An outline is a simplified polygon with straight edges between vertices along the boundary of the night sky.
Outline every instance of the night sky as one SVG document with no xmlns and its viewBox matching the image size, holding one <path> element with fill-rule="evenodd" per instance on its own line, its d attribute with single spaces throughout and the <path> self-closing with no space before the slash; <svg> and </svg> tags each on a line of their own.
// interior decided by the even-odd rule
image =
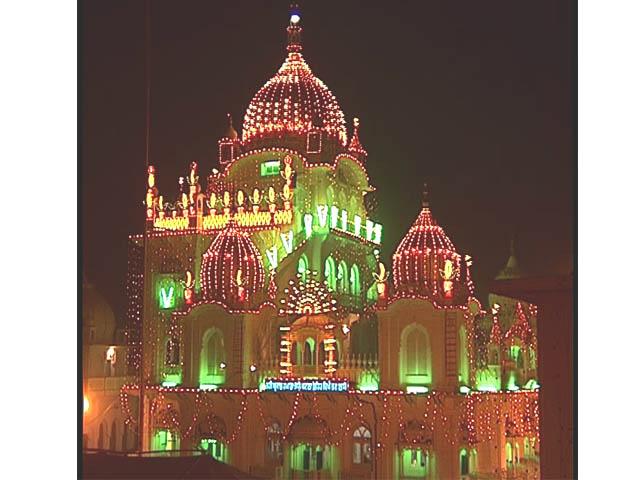
<svg viewBox="0 0 640 480">
<path fill-rule="evenodd" d="M 517 233 L 516 250 L 522 269 L 532 274 L 570 272 L 573 260 L 574 190 L 574 97 L 573 4 L 564 0 L 530 2 L 496 1 L 385 2 L 327 1 L 302 1 L 303 53 L 314 73 L 330 87 L 346 116 L 350 135 L 354 115 L 361 119 L 360 137 L 369 154 L 367 168 L 372 184 L 378 188 L 379 206 L 374 218 L 383 224 L 383 253 L 387 259 L 418 214 L 423 180 L 429 183 L 431 209 L 459 251 L 473 256 L 472 270 L 480 298 L 485 304 L 488 283 L 507 262 L 510 235 Z M 202 172 L 217 166 L 217 141 L 226 129 L 226 112 L 232 113 L 239 134 L 244 111 L 255 92 L 275 73 L 285 58 L 288 1 L 185 1 L 151 0 L 151 127 L 150 162 L 157 167 L 159 189 L 168 201 L 176 194 L 178 176 L 187 174 L 190 161 L 197 161 Z M 121 325 L 124 321 L 128 234 L 141 233 L 144 221 L 145 169 L 145 2 L 141 0 L 91 0 L 81 4 L 81 203 L 83 271 L 112 304 Z"/>
</svg>

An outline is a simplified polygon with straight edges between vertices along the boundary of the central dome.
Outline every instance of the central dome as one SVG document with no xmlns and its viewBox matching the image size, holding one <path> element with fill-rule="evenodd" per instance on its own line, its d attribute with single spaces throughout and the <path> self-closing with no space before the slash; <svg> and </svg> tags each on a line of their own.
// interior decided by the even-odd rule
<svg viewBox="0 0 640 480">
<path fill-rule="evenodd" d="M 343 113 L 335 97 L 325 84 L 313 74 L 301 53 L 302 48 L 300 40 L 301 28 L 298 24 L 288 27 L 289 41 L 287 57 L 277 73 L 255 94 L 246 111 L 244 118 L 242 137 L 243 142 L 273 134 L 306 134 L 313 126 L 318 127 L 326 133 L 328 137 L 337 139 L 340 145 L 347 146 L 347 132 Z"/>
</svg>

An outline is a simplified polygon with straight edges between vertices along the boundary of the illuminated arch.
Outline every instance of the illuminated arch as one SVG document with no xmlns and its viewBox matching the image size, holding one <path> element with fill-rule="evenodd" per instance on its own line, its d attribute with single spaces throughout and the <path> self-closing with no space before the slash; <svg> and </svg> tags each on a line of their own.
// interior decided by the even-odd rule
<svg viewBox="0 0 640 480">
<path fill-rule="evenodd" d="M 360 280 L 359 269 L 356 263 L 351 266 L 349 280 L 350 292 L 352 296 L 359 296 L 361 288 L 360 285 Z"/>
<path fill-rule="evenodd" d="M 297 269 L 298 274 L 300 274 L 300 279 L 301 283 L 306 283 L 307 277 L 307 273 L 309 269 L 309 266 L 308 259 L 306 255 L 307 254 L 303 254 L 299 257 Z"/>
<path fill-rule="evenodd" d="M 431 353 L 429 337 L 426 329 L 422 326 L 415 323 L 405 327 L 401 335 L 400 344 L 400 383 L 407 386 L 428 386 L 431 382 Z"/>
<path fill-rule="evenodd" d="M 355 464 L 370 464 L 372 461 L 371 438 L 371 431 L 364 425 L 362 425 L 353 431 L 353 441 L 352 462 Z"/>
<path fill-rule="evenodd" d="M 469 456 L 466 449 L 462 448 L 459 455 L 460 474 L 461 476 L 465 476 L 469 474 L 470 473 L 469 464 Z"/>
<path fill-rule="evenodd" d="M 219 385 L 224 384 L 225 374 L 225 361 L 224 338 L 222 333 L 217 327 L 212 327 L 205 332 L 203 336 L 200 358 L 200 384 L 210 384 Z"/>
<path fill-rule="evenodd" d="M 343 261 L 341 261 L 338 266 L 337 277 L 337 286 L 336 288 L 338 292 L 343 293 L 347 293 L 348 275 L 348 271 L 346 263 Z"/>
<path fill-rule="evenodd" d="M 336 267 L 335 262 L 331 256 L 328 256 L 325 261 L 325 265 L 324 274 L 328 289 L 331 291 L 336 291 Z"/>
</svg>

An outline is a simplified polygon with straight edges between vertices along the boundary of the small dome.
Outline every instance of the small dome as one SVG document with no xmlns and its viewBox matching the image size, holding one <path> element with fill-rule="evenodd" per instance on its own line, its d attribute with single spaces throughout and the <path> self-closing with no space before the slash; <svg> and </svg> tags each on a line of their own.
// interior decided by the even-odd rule
<svg viewBox="0 0 640 480">
<path fill-rule="evenodd" d="M 405 294 L 412 294 L 429 297 L 439 303 L 452 304 L 464 304 L 469 296 L 468 273 L 468 266 L 444 231 L 442 227 L 437 224 L 427 204 L 425 204 L 418 217 L 398 246 L 393 256 L 393 280 L 396 293 Z"/>
<path fill-rule="evenodd" d="M 314 75 L 302 55 L 301 33 L 302 29 L 296 21 L 288 27 L 289 44 L 287 57 L 278 71 L 255 95 L 248 106 L 244 119 L 242 137 L 243 142 L 273 134 L 305 134 L 314 126 L 318 126 L 331 138 L 335 138 L 343 147 L 347 145 L 347 134 L 344 115 L 335 97 L 325 84 Z"/>
<path fill-rule="evenodd" d="M 93 285 L 83 280 L 83 293 L 82 300 L 83 312 L 82 316 L 83 326 L 83 330 L 88 331 L 88 342 L 94 344 L 113 344 L 116 327 L 116 321 L 114 313 L 109 304 Z"/>
<path fill-rule="evenodd" d="M 205 299 L 219 301 L 228 306 L 243 304 L 250 301 L 253 295 L 263 290 L 265 282 L 265 271 L 260 253 L 246 232 L 240 230 L 231 222 L 227 228 L 220 232 L 203 255 L 201 273 L 201 283 Z"/>
</svg>

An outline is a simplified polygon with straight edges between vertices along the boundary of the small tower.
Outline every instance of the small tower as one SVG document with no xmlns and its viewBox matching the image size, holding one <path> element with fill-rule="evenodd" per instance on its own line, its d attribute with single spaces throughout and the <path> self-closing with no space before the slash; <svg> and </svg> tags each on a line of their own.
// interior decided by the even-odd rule
<svg viewBox="0 0 640 480">
<path fill-rule="evenodd" d="M 233 122 L 231 114 L 227 113 L 228 121 L 228 128 L 224 136 L 218 141 L 219 149 L 219 163 L 221 168 L 223 168 L 234 160 L 240 152 L 240 141 L 237 133 L 233 126 Z"/>
</svg>

